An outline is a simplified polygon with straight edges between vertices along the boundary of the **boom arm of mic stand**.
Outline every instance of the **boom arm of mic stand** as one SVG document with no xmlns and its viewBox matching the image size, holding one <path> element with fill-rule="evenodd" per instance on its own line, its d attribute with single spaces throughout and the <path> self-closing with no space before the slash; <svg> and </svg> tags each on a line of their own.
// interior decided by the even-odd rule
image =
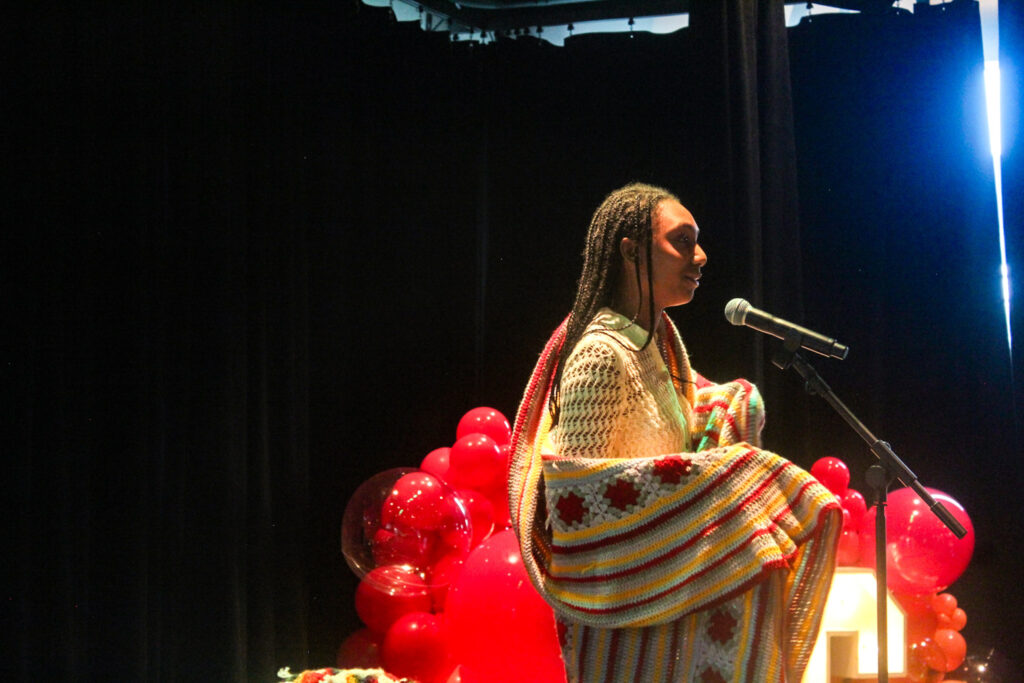
<svg viewBox="0 0 1024 683">
<path fill-rule="evenodd" d="M 868 469 L 868 483 L 876 490 L 876 588 L 878 679 L 879 683 L 889 683 L 888 670 L 886 592 L 887 579 L 885 522 L 886 490 L 894 477 L 913 489 L 926 503 L 932 511 L 958 538 L 963 538 L 967 531 L 941 503 L 937 502 L 920 483 L 915 475 L 896 455 L 888 444 L 873 435 L 833 392 L 811 365 L 802 358 L 797 351 L 801 348 L 799 334 L 792 332 L 786 335 L 783 348 L 773 357 L 773 364 L 783 370 L 793 366 L 805 381 L 805 387 L 808 393 L 819 395 L 837 411 L 840 415 L 866 442 L 880 462 Z"/>
</svg>

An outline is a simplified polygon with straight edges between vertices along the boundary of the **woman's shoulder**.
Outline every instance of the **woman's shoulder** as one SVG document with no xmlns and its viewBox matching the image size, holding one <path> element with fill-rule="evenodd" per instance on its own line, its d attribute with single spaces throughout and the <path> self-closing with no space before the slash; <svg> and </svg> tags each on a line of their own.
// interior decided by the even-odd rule
<svg viewBox="0 0 1024 683">
<path fill-rule="evenodd" d="M 619 364 L 626 348 L 625 341 L 615 331 L 596 327 L 589 327 L 576 343 L 567 359 L 567 364 L 572 365 L 583 359 L 601 359 L 608 364 Z"/>
</svg>

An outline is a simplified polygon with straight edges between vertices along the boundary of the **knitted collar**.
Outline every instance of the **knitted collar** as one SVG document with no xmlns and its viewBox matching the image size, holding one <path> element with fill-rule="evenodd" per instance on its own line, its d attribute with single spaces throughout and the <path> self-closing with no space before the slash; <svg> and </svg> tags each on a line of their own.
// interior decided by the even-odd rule
<svg viewBox="0 0 1024 683">
<path fill-rule="evenodd" d="M 590 327 L 600 327 L 618 334 L 627 340 L 638 349 L 644 345 L 648 337 L 648 331 L 638 323 L 608 307 L 602 307 L 595 316 Z"/>
</svg>

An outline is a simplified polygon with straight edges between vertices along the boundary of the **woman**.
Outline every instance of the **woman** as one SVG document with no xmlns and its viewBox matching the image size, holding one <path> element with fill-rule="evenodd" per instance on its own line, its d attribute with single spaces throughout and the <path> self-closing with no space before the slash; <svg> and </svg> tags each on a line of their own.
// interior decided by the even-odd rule
<svg viewBox="0 0 1024 683">
<path fill-rule="evenodd" d="M 743 380 L 715 386 L 693 372 L 675 326 L 662 310 L 691 301 L 708 257 L 698 243 L 699 230 L 691 214 L 667 190 L 636 183 L 612 192 L 594 214 L 586 240 L 583 270 L 572 312 L 547 343 L 524 395 L 513 432 L 510 501 L 513 523 L 532 582 L 555 611 L 569 681 L 799 681 L 814 643 L 833 568 L 841 518 L 838 502 L 808 474 L 777 455 L 757 448 L 764 414 L 756 388 Z"/>
</svg>

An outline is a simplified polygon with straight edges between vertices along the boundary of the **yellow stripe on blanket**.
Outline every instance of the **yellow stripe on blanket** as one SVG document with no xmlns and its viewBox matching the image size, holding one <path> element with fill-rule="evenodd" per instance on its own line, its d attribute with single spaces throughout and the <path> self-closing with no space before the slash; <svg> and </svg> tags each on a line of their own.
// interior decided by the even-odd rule
<svg viewBox="0 0 1024 683">
<path fill-rule="evenodd" d="M 597 609 L 618 603 L 628 604 L 633 599 L 649 593 L 656 593 L 683 577 L 693 573 L 695 569 L 704 564 L 700 558 L 696 558 L 680 571 L 671 573 L 654 582 L 615 593 L 608 593 L 597 595 L 575 592 L 567 588 L 562 588 L 555 578 L 546 582 L 546 587 L 552 595 L 569 604 L 577 606 Z M 751 577 L 761 572 L 764 566 L 780 558 L 776 548 L 768 546 L 756 548 L 752 558 L 757 559 L 737 568 L 719 582 L 706 587 L 694 595 L 694 599 L 688 600 L 687 605 L 697 602 L 728 584 L 736 582 L 739 577 Z M 689 608 L 685 607 L 678 612 L 684 612 Z M 607 581 L 603 585 L 607 589 Z"/>
</svg>

